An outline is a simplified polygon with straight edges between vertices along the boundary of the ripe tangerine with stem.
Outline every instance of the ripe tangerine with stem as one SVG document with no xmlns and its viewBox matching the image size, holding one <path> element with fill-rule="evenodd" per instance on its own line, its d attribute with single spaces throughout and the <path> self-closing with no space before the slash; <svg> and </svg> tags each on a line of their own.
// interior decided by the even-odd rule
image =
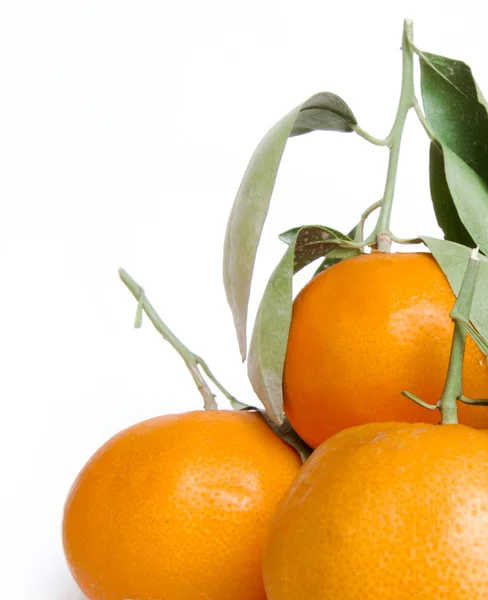
<svg viewBox="0 0 488 600">
<path fill-rule="evenodd" d="M 417 422 L 422 421 L 439 422 L 438 411 L 428 412 L 400 394 L 404 389 L 433 404 L 440 398 L 446 377 L 454 325 L 449 315 L 456 300 L 448 281 L 430 253 L 394 253 L 374 252 L 342 261 L 314 277 L 297 296 L 294 303 L 283 375 L 284 410 L 294 428 L 309 445 L 316 447 L 327 438 L 345 428 L 370 422 L 391 421 Z M 464 394 L 472 398 L 488 397 L 488 370 L 485 357 L 468 336 L 464 362 Z M 459 404 L 459 422 L 477 428 L 488 428 L 488 407 L 476 407 Z"/>
<path fill-rule="evenodd" d="M 137 424 L 117 434 L 98 450 L 78 475 L 66 501 L 63 524 L 63 543 L 69 567 L 78 584 L 89 600 L 112 600 L 169 598 L 181 600 L 265 600 L 261 569 L 262 549 L 265 528 L 278 501 L 300 469 L 301 461 L 295 451 L 276 436 L 257 412 L 217 411 L 200 411 L 157 417 Z"/>
<path fill-rule="evenodd" d="M 488 596 L 488 448 L 488 433 L 461 425 L 444 425 L 392 423 L 373 423 L 346 429 L 327 440 L 312 454 L 279 504 L 271 521 L 265 545 L 263 571 L 268 600 L 411 600 L 485 600 Z"/>
</svg>

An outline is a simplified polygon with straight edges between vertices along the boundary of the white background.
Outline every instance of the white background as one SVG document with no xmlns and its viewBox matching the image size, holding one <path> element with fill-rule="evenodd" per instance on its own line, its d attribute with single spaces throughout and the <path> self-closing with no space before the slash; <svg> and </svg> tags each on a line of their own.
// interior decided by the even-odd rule
<svg viewBox="0 0 488 600">
<path fill-rule="evenodd" d="M 146 288 L 147 295 L 169 325 L 186 344 L 205 357 L 218 378 L 243 401 L 255 402 L 240 359 L 221 280 L 222 244 L 228 212 L 251 153 L 268 128 L 293 107 L 318 91 L 335 91 L 348 102 L 364 129 L 384 137 L 393 121 L 399 89 L 401 27 L 405 15 L 415 19 L 417 44 L 424 49 L 464 60 L 471 65 L 482 89 L 488 91 L 486 22 L 478 0 L 458 2 L 420 0 L 352 2 L 269 0 L 185 2 L 142 0 L 4 0 L 0 4 L 0 315 L 1 323 L 0 546 L 1 596 L 10 600 L 78 600 L 81 596 L 66 569 L 60 543 L 62 505 L 72 480 L 90 455 L 111 435 L 130 424 L 155 415 L 201 407 L 201 400 L 180 358 L 159 337 L 147 320 L 139 332 L 132 328 L 136 304 L 116 275 L 122 265 Z M 381 196 L 388 152 L 350 134 L 316 133 L 291 140 L 285 153 L 259 255 L 251 307 L 252 316 L 267 277 L 284 249 L 275 235 L 291 226 L 318 222 L 348 231 L 363 209 Z M 393 224 L 396 235 L 438 234 L 428 200 L 427 140 L 412 114 L 404 139 Z"/>
</svg>

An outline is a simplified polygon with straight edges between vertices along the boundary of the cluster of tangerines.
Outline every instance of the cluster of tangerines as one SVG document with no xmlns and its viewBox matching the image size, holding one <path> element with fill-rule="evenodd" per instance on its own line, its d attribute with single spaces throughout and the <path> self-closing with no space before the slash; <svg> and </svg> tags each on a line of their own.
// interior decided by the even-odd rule
<svg viewBox="0 0 488 600">
<path fill-rule="evenodd" d="M 386 253 L 378 251 L 341 261 L 314 277 L 295 299 L 283 377 L 284 411 L 296 431 L 314 451 L 304 464 L 293 448 L 273 433 L 259 412 L 216 410 L 158 417 L 123 430 L 99 449 L 77 477 L 66 503 L 63 526 L 64 547 L 71 572 L 89 600 L 405 600 L 410 599 L 479 600 L 488 598 L 488 433 L 488 408 L 459 405 L 459 425 L 438 425 L 439 412 L 426 410 L 400 394 L 405 389 L 434 404 L 440 399 L 445 383 L 454 324 L 449 315 L 456 299 L 440 268 L 429 253 Z M 464 361 L 463 383 L 467 396 L 488 397 L 488 371 L 482 351 L 468 338 Z"/>
</svg>

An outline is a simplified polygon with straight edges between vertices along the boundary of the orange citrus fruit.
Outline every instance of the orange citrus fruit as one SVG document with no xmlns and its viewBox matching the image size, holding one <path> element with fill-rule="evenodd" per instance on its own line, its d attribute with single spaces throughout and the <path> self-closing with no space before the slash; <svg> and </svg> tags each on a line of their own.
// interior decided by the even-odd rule
<svg viewBox="0 0 488 600">
<path fill-rule="evenodd" d="M 389 423 L 364 425 L 342 431 L 323 443 L 311 456 L 278 506 L 269 527 L 264 553 L 263 570 L 267 600 L 486 600 L 488 596 L 488 433 L 461 425 L 445 425 Z"/>
<path fill-rule="evenodd" d="M 259 414 L 248 412 L 218 411 L 197 411 L 183 414 L 163 416 L 139 423 L 117 434 L 97 451 L 80 473 L 69 494 L 65 507 L 63 527 L 64 549 L 71 572 L 85 595 L 91 600 L 265 600 L 261 566 L 264 531 L 278 501 L 300 469 L 301 462 L 296 452 L 272 433 Z"/>
<path fill-rule="evenodd" d="M 297 296 L 294 303 L 283 376 L 284 409 L 293 427 L 310 446 L 316 447 L 325 439 L 344 428 L 369 422 L 388 421 L 420 421 L 439 422 L 438 410 L 430 412 L 401 395 L 404 389 L 435 405 L 440 398 L 446 377 L 454 324 L 449 315 L 456 300 L 446 278 L 432 256 L 427 253 L 388 253 L 375 252 L 343 261 L 327 269 L 310 281 Z M 464 364 L 464 394 L 474 398 L 488 397 L 488 370 L 485 357 L 470 337 L 467 342 Z M 478 428 L 488 428 L 488 408 L 459 405 L 459 422 Z"/>
</svg>

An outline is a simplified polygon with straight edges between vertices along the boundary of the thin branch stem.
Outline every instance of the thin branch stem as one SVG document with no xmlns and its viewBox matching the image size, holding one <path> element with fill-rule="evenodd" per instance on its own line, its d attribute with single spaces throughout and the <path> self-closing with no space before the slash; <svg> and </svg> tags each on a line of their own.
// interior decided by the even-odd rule
<svg viewBox="0 0 488 600">
<path fill-rule="evenodd" d="M 471 323 L 468 318 L 456 312 L 455 317 L 459 322 L 463 324 L 467 332 L 473 339 L 485 356 L 488 357 L 488 345 L 486 341 L 479 333 Z"/>
<path fill-rule="evenodd" d="M 391 240 L 396 243 L 401 245 L 418 244 L 423 243 L 423 240 L 419 238 L 399 238 L 396 236 L 390 233 Z"/>
<path fill-rule="evenodd" d="M 484 406 L 488 406 L 488 399 L 471 399 L 461 394 L 458 398 L 458 400 L 466 404 L 471 405 Z"/>
<path fill-rule="evenodd" d="M 469 319 L 476 283 L 480 261 L 477 247 L 471 254 L 458 297 L 450 315 L 455 325 L 450 354 L 448 371 L 443 391 L 439 402 L 435 405 L 427 403 L 409 392 L 401 392 L 406 397 L 427 409 L 432 410 L 439 407 L 441 414 L 441 424 L 457 424 L 457 401 L 459 400 L 467 404 L 488 405 L 488 400 L 471 400 L 462 394 L 462 382 L 463 364 L 467 333 L 466 323 Z"/>
<path fill-rule="evenodd" d="M 215 377 L 208 366 L 206 362 L 199 356 L 195 355 L 196 360 L 198 365 L 200 365 L 205 374 L 212 382 L 225 397 L 232 403 L 237 403 L 242 404 L 231 394 L 225 389 Z"/>
<path fill-rule="evenodd" d="M 146 297 L 143 288 L 123 269 L 119 269 L 119 277 L 129 290 L 138 302 L 135 324 L 136 327 L 140 327 L 142 322 L 142 311 L 146 314 L 156 329 L 167 342 L 169 342 L 182 358 L 191 374 L 197 387 L 203 398 L 204 402 L 204 406 L 206 410 L 217 410 L 217 406 L 214 395 L 200 372 L 199 365 L 206 375 L 227 398 L 231 401 L 235 399 L 214 377 L 205 361 L 188 349 L 173 333 L 162 320 Z"/>
<path fill-rule="evenodd" d="M 457 401 L 462 395 L 462 382 L 463 364 L 467 332 L 462 320 L 469 319 L 480 262 L 476 248 L 471 254 L 458 297 L 450 315 L 455 323 L 448 372 L 443 392 L 440 401 L 442 424 L 454 424 L 458 422 L 457 415 Z"/>
<path fill-rule="evenodd" d="M 368 207 L 362 214 L 359 222 L 356 229 L 356 233 L 354 237 L 354 242 L 360 243 L 363 241 L 364 231 L 364 226 L 367 219 L 376 209 L 380 208 L 382 203 L 382 198 Z"/>
<path fill-rule="evenodd" d="M 388 146 L 390 142 L 389 137 L 383 139 L 375 137 L 363 130 L 360 126 L 356 124 L 351 126 L 354 131 L 361 137 L 371 143 L 377 146 Z"/>
<path fill-rule="evenodd" d="M 426 402 L 422 400 L 417 396 L 407 391 L 401 391 L 402 395 L 413 401 L 422 407 L 431 410 L 436 410 L 440 407 L 436 404 L 431 404 Z"/>
<path fill-rule="evenodd" d="M 375 240 L 374 234 L 370 234 L 370 235 L 366 240 L 360 241 L 355 241 L 341 240 L 337 247 L 362 249 L 373 244 Z"/>
<path fill-rule="evenodd" d="M 376 244 L 377 250 L 389 252 L 391 244 L 390 225 L 393 201 L 400 151 L 402 135 L 408 112 L 415 103 L 413 72 L 413 52 L 411 44 L 413 37 L 413 24 L 411 20 L 405 19 L 404 24 L 402 48 L 403 59 L 402 82 L 400 98 L 396 116 L 390 133 L 388 137 L 390 152 L 387 175 L 380 214 L 375 228 Z"/>
<path fill-rule="evenodd" d="M 376 245 L 377 239 L 374 232 L 365 240 L 361 241 L 353 241 L 341 240 L 338 246 L 342 247 L 351 248 L 357 248 L 361 249 L 368 246 Z M 421 238 L 400 238 L 390 233 L 381 235 L 387 237 L 390 241 L 400 245 L 404 245 L 417 244 L 424 243 Z"/>
<path fill-rule="evenodd" d="M 434 134 L 421 108 L 417 100 L 413 107 L 418 117 L 420 122 L 429 138 L 432 141 L 436 139 Z"/>
<path fill-rule="evenodd" d="M 451 349 L 448 373 L 446 381 L 440 402 L 442 424 L 458 424 L 457 411 L 457 400 L 462 391 L 462 368 L 466 339 L 466 333 L 464 328 L 460 323 L 456 323 L 455 326 Z"/>
</svg>

